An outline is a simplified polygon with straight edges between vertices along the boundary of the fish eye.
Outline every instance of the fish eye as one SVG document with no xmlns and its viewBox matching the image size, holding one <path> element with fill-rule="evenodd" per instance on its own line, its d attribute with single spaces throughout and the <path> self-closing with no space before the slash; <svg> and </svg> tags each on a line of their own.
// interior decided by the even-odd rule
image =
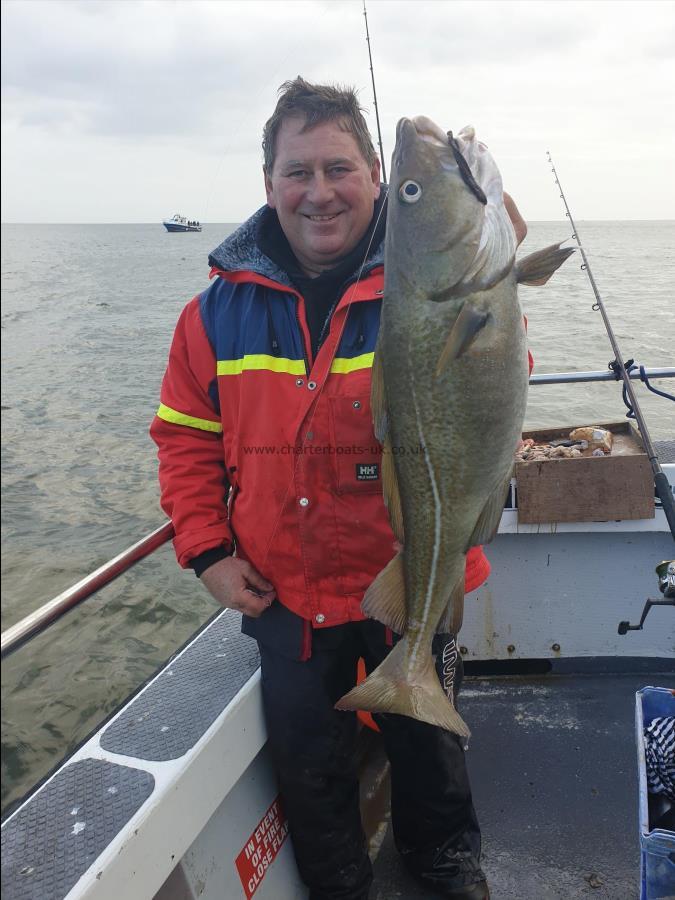
<svg viewBox="0 0 675 900">
<path fill-rule="evenodd" d="M 407 203 L 415 203 L 422 197 L 422 188 L 417 182 L 410 180 L 406 180 L 401 186 L 399 190 L 399 195 L 400 199 Z"/>
</svg>

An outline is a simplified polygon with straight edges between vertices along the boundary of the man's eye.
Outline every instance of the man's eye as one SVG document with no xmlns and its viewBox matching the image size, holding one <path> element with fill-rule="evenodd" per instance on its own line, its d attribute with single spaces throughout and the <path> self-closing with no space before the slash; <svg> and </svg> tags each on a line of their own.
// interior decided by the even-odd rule
<svg viewBox="0 0 675 900">
<path fill-rule="evenodd" d="M 288 173 L 288 177 L 295 178 L 302 177 L 306 174 L 304 170 L 295 170 Z"/>
<path fill-rule="evenodd" d="M 348 168 L 344 166 L 331 167 L 330 172 L 333 174 L 341 175 L 342 174 L 349 172 Z"/>
</svg>

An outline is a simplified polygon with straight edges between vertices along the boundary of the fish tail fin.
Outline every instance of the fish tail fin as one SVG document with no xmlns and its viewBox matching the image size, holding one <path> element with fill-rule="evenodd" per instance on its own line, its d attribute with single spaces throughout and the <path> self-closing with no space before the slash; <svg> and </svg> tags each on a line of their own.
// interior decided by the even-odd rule
<svg viewBox="0 0 675 900">
<path fill-rule="evenodd" d="M 406 653 L 408 639 L 404 636 L 394 647 L 385 659 L 367 678 L 339 700 L 335 705 L 338 710 L 362 710 L 378 713 L 394 713 L 411 717 L 446 729 L 466 738 L 470 735 L 469 729 L 441 687 L 431 655 L 425 668 L 416 674 L 414 683 L 407 678 Z"/>
</svg>

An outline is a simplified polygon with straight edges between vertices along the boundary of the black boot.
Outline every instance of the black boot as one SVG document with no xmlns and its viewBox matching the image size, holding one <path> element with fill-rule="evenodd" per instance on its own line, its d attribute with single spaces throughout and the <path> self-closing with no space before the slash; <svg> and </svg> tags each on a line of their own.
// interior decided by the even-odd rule
<svg viewBox="0 0 675 900">
<path fill-rule="evenodd" d="M 448 900 L 490 900 L 490 896 L 488 886 L 486 881 L 482 881 L 478 883 L 453 890 L 448 893 L 443 893 L 441 896 Z"/>
</svg>

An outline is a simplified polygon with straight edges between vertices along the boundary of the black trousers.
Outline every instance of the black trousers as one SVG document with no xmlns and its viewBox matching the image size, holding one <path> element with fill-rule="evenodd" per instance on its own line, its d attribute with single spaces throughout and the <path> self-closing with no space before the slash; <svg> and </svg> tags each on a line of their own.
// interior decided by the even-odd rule
<svg viewBox="0 0 675 900">
<path fill-rule="evenodd" d="M 373 620 L 313 631 L 311 658 L 299 662 L 293 631 L 283 609 L 260 627 L 262 620 L 245 620 L 243 630 L 258 639 L 261 655 L 262 689 L 270 746 L 278 772 L 281 796 L 289 824 L 299 871 L 310 890 L 310 900 L 366 900 L 373 872 L 360 819 L 358 779 L 355 762 L 356 714 L 334 710 L 334 703 L 355 684 L 357 661 L 362 656 L 369 672 L 389 653 L 384 627 Z M 439 893 L 484 880 L 479 863 L 481 840 L 460 739 L 447 731 L 400 715 L 375 715 L 391 766 L 391 812 L 395 844 L 410 871 Z M 461 656 L 452 635 L 437 635 L 433 645 L 438 673 L 446 692 L 457 694 L 462 676 Z"/>
</svg>

